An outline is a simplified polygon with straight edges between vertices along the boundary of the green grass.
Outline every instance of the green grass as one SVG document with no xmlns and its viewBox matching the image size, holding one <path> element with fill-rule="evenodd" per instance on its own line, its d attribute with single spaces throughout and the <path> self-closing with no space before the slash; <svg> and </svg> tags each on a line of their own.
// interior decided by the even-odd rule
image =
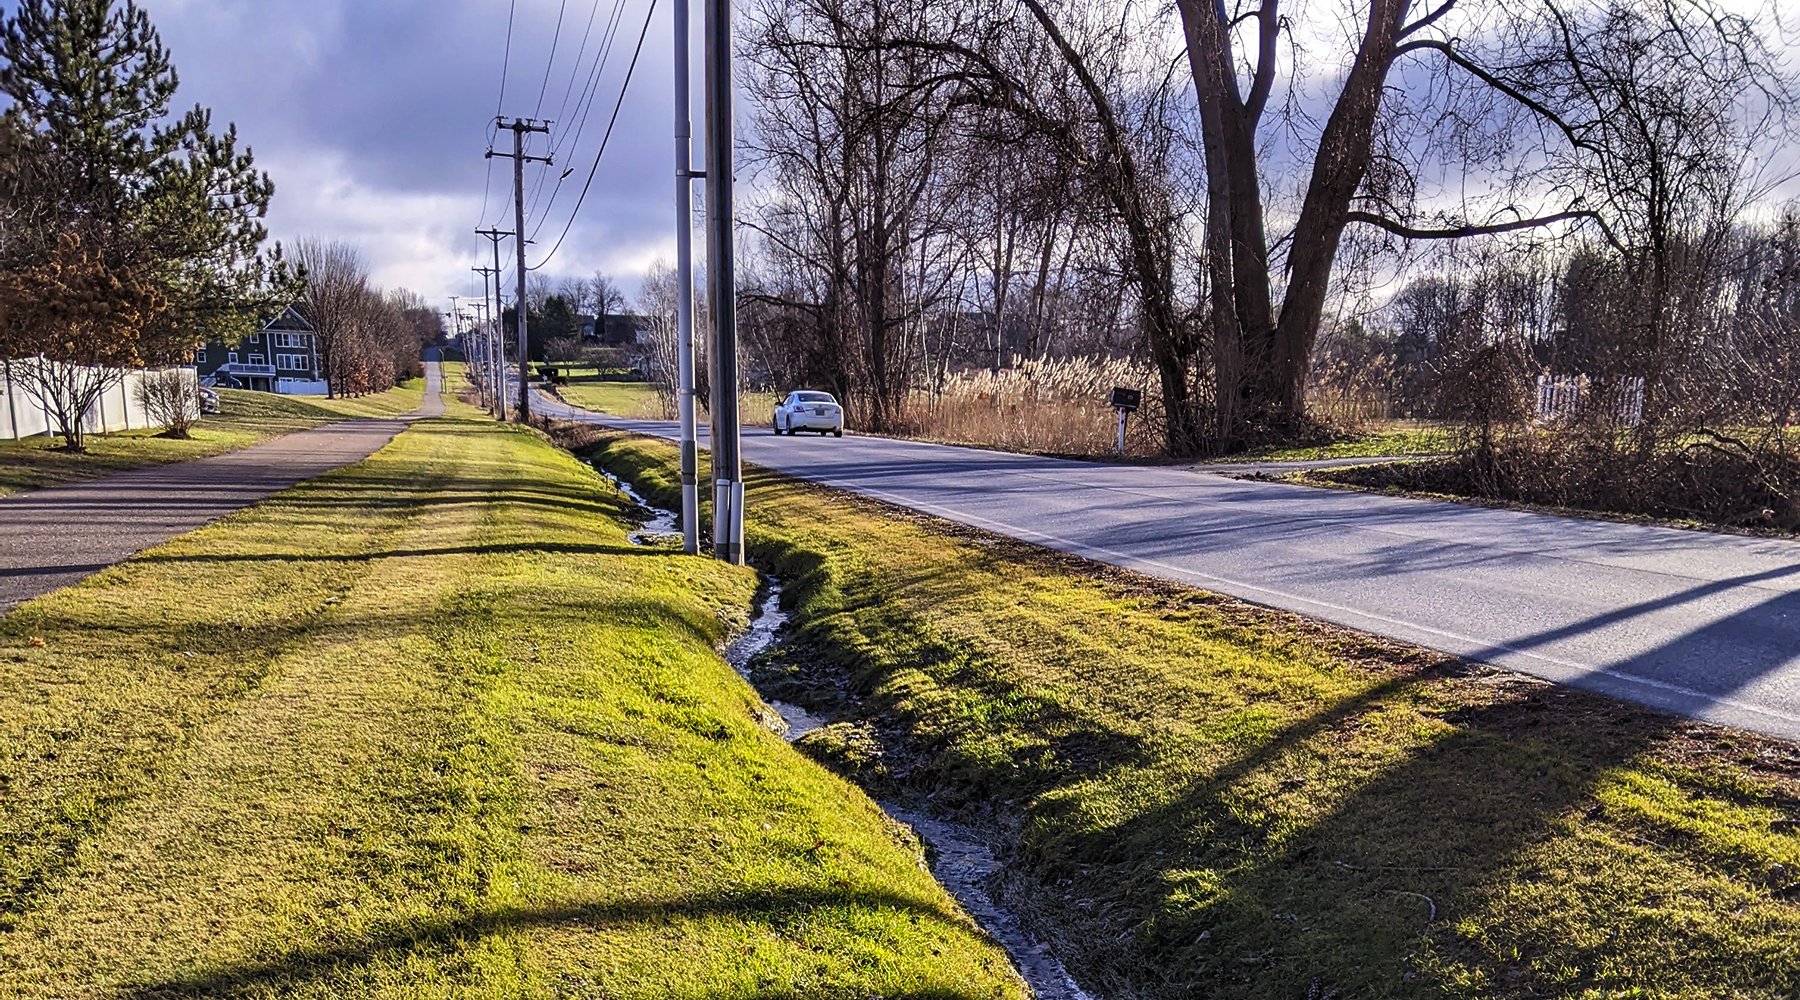
<svg viewBox="0 0 1800 1000">
<path fill-rule="evenodd" d="M 169 439 L 152 430 L 87 435 L 87 453 L 75 454 L 60 449 L 61 438 L 40 436 L 17 441 L 0 440 L 0 495 L 99 478 L 129 469 L 202 458 L 247 447 L 284 433 L 316 427 L 351 417 L 388 416 L 409 413 L 418 408 L 423 398 L 423 380 L 413 380 L 399 388 L 357 399 L 329 400 L 322 397 L 297 397 L 237 390 L 220 390 L 221 413 L 204 417 L 192 430 L 190 440 Z"/>
<path fill-rule="evenodd" d="M 1791 745 L 1682 722 L 1627 705 L 1371 640 L 1314 622 L 1085 563 L 765 473 L 752 473 L 749 534 L 752 556 L 788 581 L 797 629 L 788 654 L 758 668 L 765 689 L 848 713 L 851 721 L 800 743 L 897 797 L 934 791 L 933 803 L 989 825 L 1013 848 L 1007 890 L 1051 928 L 1058 951 L 1101 996 L 1248 998 L 1349 997 L 1792 998 L 1800 993 L 1800 756 Z M 596 444 L 600 458 L 665 506 L 675 498 L 674 450 L 666 444 L 613 437 Z"/>
<path fill-rule="evenodd" d="M 570 405 L 616 416 L 638 418 L 661 418 L 665 416 L 662 399 L 655 386 L 650 383 L 603 381 L 572 381 L 557 387 L 557 393 Z"/>
<path fill-rule="evenodd" d="M 1447 454 L 1455 449 L 1455 433 L 1447 427 L 1414 422 L 1397 422 L 1380 430 L 1352 435 L 1328 444 L 1271 448 L 1223 458 L 1220 462 L 1291 462 L 1349 458 L 1391 457 Z"/>
<path fill-rule="evenodd" d="M 916 843 L 853 787 L 798 754 L 758 723 L 759 701 L 713 650 L 744 617 L 756 582 L 748 571 L 628 545 L 624 499 L 601 478 L 530 431 L 497 425 L 454 403 L 449 418 L 420 422 L 376 455 L 0 617 L 0 997 L 759 997 L 1022 998 L 1001 953 L 978 934 L 923 870 Z"/>
</svg>

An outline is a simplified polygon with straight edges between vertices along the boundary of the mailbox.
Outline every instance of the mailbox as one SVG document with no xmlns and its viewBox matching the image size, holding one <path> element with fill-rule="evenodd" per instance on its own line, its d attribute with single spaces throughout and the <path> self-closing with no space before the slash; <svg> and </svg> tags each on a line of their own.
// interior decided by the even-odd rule
<svg viewBox="0 0 1800 1000">
<path fill-rule="evenodd" d="M 1124 412 L 1135 412 L 1140 406 L 1142 393 L 1138 390 L 1119 387 L 1115 387 L 1112 391 L 1110 403 L 1111 407 Z"/>
</svg>

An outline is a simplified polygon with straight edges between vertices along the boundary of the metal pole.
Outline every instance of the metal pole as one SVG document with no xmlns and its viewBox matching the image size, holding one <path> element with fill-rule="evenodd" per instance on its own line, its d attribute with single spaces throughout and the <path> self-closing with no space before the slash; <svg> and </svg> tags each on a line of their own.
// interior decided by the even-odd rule
<svg viewBox="0 0 1800 1000">
<path fill-rule="evenodd" d="M 1123 408 L 1118 408 L 1117 438 L 1117 450 L 1120 457 L 1125 454 L 1127 411 Z"/>
<path fill-rule="evenodd" d="M 714 490 L 714 551 L 717 558 L 739 565 L 743 563 L 743 486 L 740 452 L 735 319 L 732 64 L 730 16 L 730 0 L 705 0 L 706 157 L 709 290 L 715 328 L 712 361 L 711 461 Z"/>
<path fill-rule="evenodd" d="M 527 271 L 523 193 L 524 145 L 525 130 L 514 124 L 515 222 L 515 242 L 517 253 L 517 277 L 516 326 L 518 341 L 518 369 L 519 391 L 517 407 L 518 423 L 529 422 L 530 408 L 527 372 L 528 366 L 528 329 L 526 295 Z"/>
<path fill-rule="evenodd" d="M 697 466 L 697 438 L 692 319 L 692 186 L 689 48 L 689 0 L 674 0 L 673 21 L 675 118 L 676 196 L 676 290 L 678 413 L 680 429 L 681 510 L 685 553 L 699 555 L 699 516 Z"/>
</svg>

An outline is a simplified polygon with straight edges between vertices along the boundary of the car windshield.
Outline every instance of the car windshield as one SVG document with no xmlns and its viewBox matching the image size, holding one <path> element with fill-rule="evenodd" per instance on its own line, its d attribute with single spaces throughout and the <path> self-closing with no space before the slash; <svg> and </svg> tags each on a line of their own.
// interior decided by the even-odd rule
<svg viewBox="0 0 1800 1000">
<path fill-rule="evenodd" d="M 830 394 L 821 392 L 798 392 L 796 396 L 797 401 L 803 403 L 835 403 L 834 399 Z"/>
</svg>

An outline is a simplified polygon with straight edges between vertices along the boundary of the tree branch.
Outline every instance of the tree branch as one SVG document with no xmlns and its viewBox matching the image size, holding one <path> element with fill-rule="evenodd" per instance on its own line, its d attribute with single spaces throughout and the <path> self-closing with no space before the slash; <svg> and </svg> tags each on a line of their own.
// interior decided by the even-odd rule
<svg viewBox="0 0 1800 1000">
<path fill-rule="evenodd" d="M 1446 0 L 1443 4 L 1426 16 L 1402 27 L 1396 36 L 1396 41 L 1403 39 L 1410 35 L 1431 25 L 1453 9 L 1458 0 Z"/>
<path fill-rule="evenodd" d="M 1561 132 L 1573 146 L 1598 151 L 1592 143 L 1583 138 L 1579 131 L 1551 108 L 1457 52 L 1449 42 L 1432 39 L 1422 39 L 1398 46 L 1393 53 L 1394 60 L 1413 51 L 1430 50 L 1441 52 L 1448 60 L 1476 77 L 1491 87 L 1527 108 Z"/>
<path fill-rule="evenodd" d="M 1456 239 L 1475 236 L 1494 235 L 1549 226 L 1560 222 L 1582 220 L 1595 222 L 1611 244 L 1619 245 L 1603 218 L 1593 210 L 1574 209 L 1546 216 L 1513 220 L 1501 223 L 1475 224 L 1441 228 L 1419 228 L 1366 211 L 1351 211 L 1345 216 L 1346 222 L 1361 223 L 1372 225 L 1407 239 Z"/>
</svg>

